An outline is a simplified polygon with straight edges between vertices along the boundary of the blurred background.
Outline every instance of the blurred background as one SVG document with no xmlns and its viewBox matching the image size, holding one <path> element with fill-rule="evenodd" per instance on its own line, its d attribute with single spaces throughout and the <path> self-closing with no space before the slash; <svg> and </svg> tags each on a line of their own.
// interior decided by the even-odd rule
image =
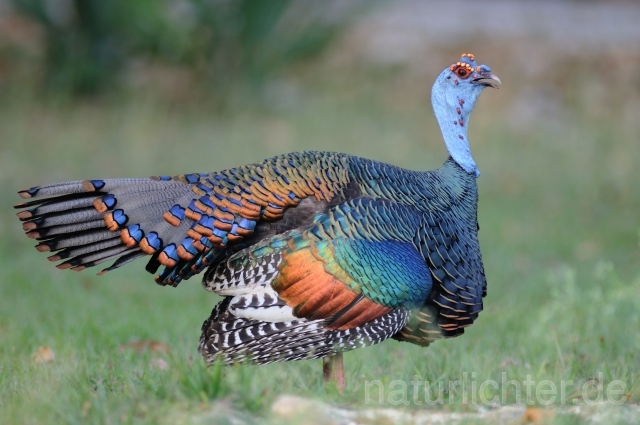
<svg viewBox="0 0 640 425">
<path fill-rule="evenodd" d="M 542 232 L 554 240 L 531 251 L 543 259 L 592 262 L 604 257 L 633 272 L 638 256 L 640 186 L 638 130 L 640 123 L 640 6 L 634 1 L 478 2 L 385 1 L 195 0 L 0 0 L 0 174 L 5 205 L 15 202 L 14 191 L 38 183 L 79 178 L 170 174 L 226 168 L 288 151 L 308 149 L 343 151 L 417 169 L 437 168 L 447 157 L 429 103 L 430 87 L 436 75 L 463 52 L 471 51 L 503 79 L 501 90 L 484 92 L 474 114 L 470 137 L 481 172 L 481 219 L 492 227 L 481 235 L 488 241 L 500 234 L 505 248 L 519 253 Z M 15 239 L 17 223 L 12 222 L 3 244 L 25 246 L 26 240 Z M 524 271 L 535 263 L 525 255 L 517 260 Z"/>
<path fill-rule="evenodd" d="M 16 331 L 33 335 L 30 349 L 47 343 L 35 318 L 14 322 L 24 309 L 37 310 L 42 318 L 64 317 L 72 307 L 41 306 L 37 299 L 53 280 L 56 296 L 80 293 L 75 309 L 83 312 L 94 290 L 108 302 L 93 305 L 81 320 L 97 320 L 95 312 L 142 338 L 150 335 L 166 341 L 182 340 L 194 354 L 200 324 L 215 301 L 201 294 L 198 282 L 183 283 L 177 291 L 155 287 L 140 263 L 98 279 L 89 271 L 79 274 L 56 271 L 24 236 L 10 206 L 20 201 L 15 192 L 37 184 L 76 179 L 173 174 L 224 169 L 290 151 L 311 149 L 341 151 L 419 170 L 438 168 L 447 156 L 430 104 L 430 88 L 436 76 L 464 52 L 471 52 L 503 80 L 500 90 L 484 90 L 470 124 L 471 147 L 480 170 L 480 237 L 490 289 L 482 318 L 468 332 L 479 337 L 500 323 L 514 324 L 524 315 L 533 322 L 509 336 L 536 335 L 544 352 L 550 328 L 561 341 L 582 341 L 586 335 L 618 335 L 624 356 L 637 358 L 640 346 L 602 318 L 607 315 L 617 323 L 638 323 L 640 281 L 640 3 L 634 1 L 469 1 L 247 0 L 0 0 L 0 252 L 5 263 L 0 284 L 0 333 L 11 339 Z M 127 322 L 123 309 L 145 306 L 148 324 L 181 314 L 162 333 Z M 129 306 L 122 293 L 138 301 Z"/>
</svg>

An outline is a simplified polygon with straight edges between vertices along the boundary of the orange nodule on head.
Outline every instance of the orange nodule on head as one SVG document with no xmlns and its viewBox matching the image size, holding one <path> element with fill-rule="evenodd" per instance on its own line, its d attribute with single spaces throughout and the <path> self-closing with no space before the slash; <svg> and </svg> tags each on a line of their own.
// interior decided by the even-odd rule
<svg viewBox="0 0 640 425">
<path fill-rule="evenodd" d="M 474 68 L 469 64 L 465 62 L 458 62 L 450 66 L 450 70 L 456 74 L 460 78 L 464 79 L 470 76 L 474 72 Z"/>
</svg>

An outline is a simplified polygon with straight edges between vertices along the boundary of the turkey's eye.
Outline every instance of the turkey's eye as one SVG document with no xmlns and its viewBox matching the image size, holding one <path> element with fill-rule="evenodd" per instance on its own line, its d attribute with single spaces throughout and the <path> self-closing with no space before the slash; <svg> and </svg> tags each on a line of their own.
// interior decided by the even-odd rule
<svg viewBox="0 0 640 425">
<path fill-rule="evenodd" d="M 450 70 L 458 77 L 462 79 L 466 79 L 467 78 L 473 73 L 473 69 L 468 63 L 462 62 L 458 62 L 450 66 Z"/>
</svg>

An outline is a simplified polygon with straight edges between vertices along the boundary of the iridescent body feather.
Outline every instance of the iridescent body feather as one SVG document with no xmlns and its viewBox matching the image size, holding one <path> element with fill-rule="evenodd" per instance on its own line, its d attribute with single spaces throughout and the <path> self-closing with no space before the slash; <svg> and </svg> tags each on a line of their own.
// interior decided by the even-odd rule
<svg viewBox="0 0 640 425">
<path fill-rule="evenodd" d="M 495 78 L 487 66 L 476 66 L 473 55 L 464 55 L 459 62 L 443 72 L 434 86 L 434 104 L 441 126 L 448 115 L 458 116 L 454 129 L 442 128 L 451 157 L 436 171 L 418 172 L 345 154 L 325 152 L 304 152 L 281 155 L 257 163 L 217 172 L 136 179 L 86 180 L 36 187 L 20 192 L 21 197 L 37 199 L 16 206 L 28 236 L 38 240 L 37 250 L 54 252 L 50 261 L 63 261 L 56 267 L 79 270 L 115 259 L 101 274 L 144 256 L 150 256 L 146 269 L 153 273 L 163 266 L 155 282 L 174 286 L 206 269 L 203 287 L 224 297 L 203 325 L 199 350 L 209 363 L 219 359 L 232 363 L 250 360 L 259 363 L 322 357 L 393 338 L 426 346 L 437 338 L 457 336 L 479 316 L 486 285 L 477 236 L 477 170 L 468 150 L 465 124 L 478 93 Z M 464 69 L 472 73 L 462 77 Z"/>
</svg>

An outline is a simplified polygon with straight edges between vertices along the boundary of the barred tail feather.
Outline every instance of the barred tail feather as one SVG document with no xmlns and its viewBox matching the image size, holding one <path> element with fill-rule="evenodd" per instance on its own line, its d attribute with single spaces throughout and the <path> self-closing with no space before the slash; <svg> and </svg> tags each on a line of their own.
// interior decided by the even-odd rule
<svg viewBox="0 0 640 425">
<path fill-rule="evenodd" d="M 18 192 L 20 196 L 24 199 L 39 197 L 54 197 L 72 194 L 75 194 L 87 192 L 83 185 L 83 180 L 75 180 L 77 181 L 72 181 L 52 184 L 43 186 L 36 186 L 29 189 Z"/>
<path fill-rule="evenodd" d="M 57 267 L 63 269 L 81 270 L 111 260 L 116 260 L 111 266 L 104 269 L 101 273 L 114 269 L 145 255 L 139 244 L 142 235 L 155 231 L 168 241 L 182 239 L 190 223 L 186 222 L 177 227 L 172 226 L 163 219 L 163 214 L 175 204 L 176 200 L 191 195 L 191 186 L 182 182 L 168 179 L 140 178 L 74 181 L 30 188 L 19 192 L 20 196 L 28 201 L 14 207 L 23 210 L 16 214 L 23 223 L 23 228 L 29 237 L 38 241 L 36 249 L 42 252 L 51 252 L 50 261 L 63 261 Z"/>
<path fill-rule="evenodd" d="M 398 308 L 390 312 L 360 326 L 354 328 L 342 330 L 332 330 L 327 332 L 327 343 L 334 348 L 334 352 L 342 352 L 377 344 L 396 335 L 405 325 L 409 321 L 410 313 L 408 309 L 404 308 Z"/>
<path fill-rule="evenodd" d="M 199 347 L 199 351 L 209 364 L 221 359 L 226 364 L 253 362 L 259 364 L 322 357 L 329 351 L 324 343 L 324 330 L 320 321 L 311 322 L 303 320 L 284 322 L 265 322 L 237 317 L 231 314 L 228 308 L 232 297 L 227 297 L 213 309 L 211 316 L 203 324 Z"/>
<path fill-rule="evenodd" d="M 267 322 L 238 317 L 231 313 L 230 306 L 233 297 L 227 297 L 214 308 L 211 315 L 203 324 L 199 347 L 199 351 L 209 364 L 221 359 L 225 364 L 244 363 L 266 364 L 276 362 L 319 358 L 346 351 L 379 343 L 395 335 L 409 320 L 409 310 L 400 308 L 360 326 L 345 330 L 329 330 L 325 320 L 315 320 L 309 321 L 304 319 L 284 322 Z"/>
</svg>

